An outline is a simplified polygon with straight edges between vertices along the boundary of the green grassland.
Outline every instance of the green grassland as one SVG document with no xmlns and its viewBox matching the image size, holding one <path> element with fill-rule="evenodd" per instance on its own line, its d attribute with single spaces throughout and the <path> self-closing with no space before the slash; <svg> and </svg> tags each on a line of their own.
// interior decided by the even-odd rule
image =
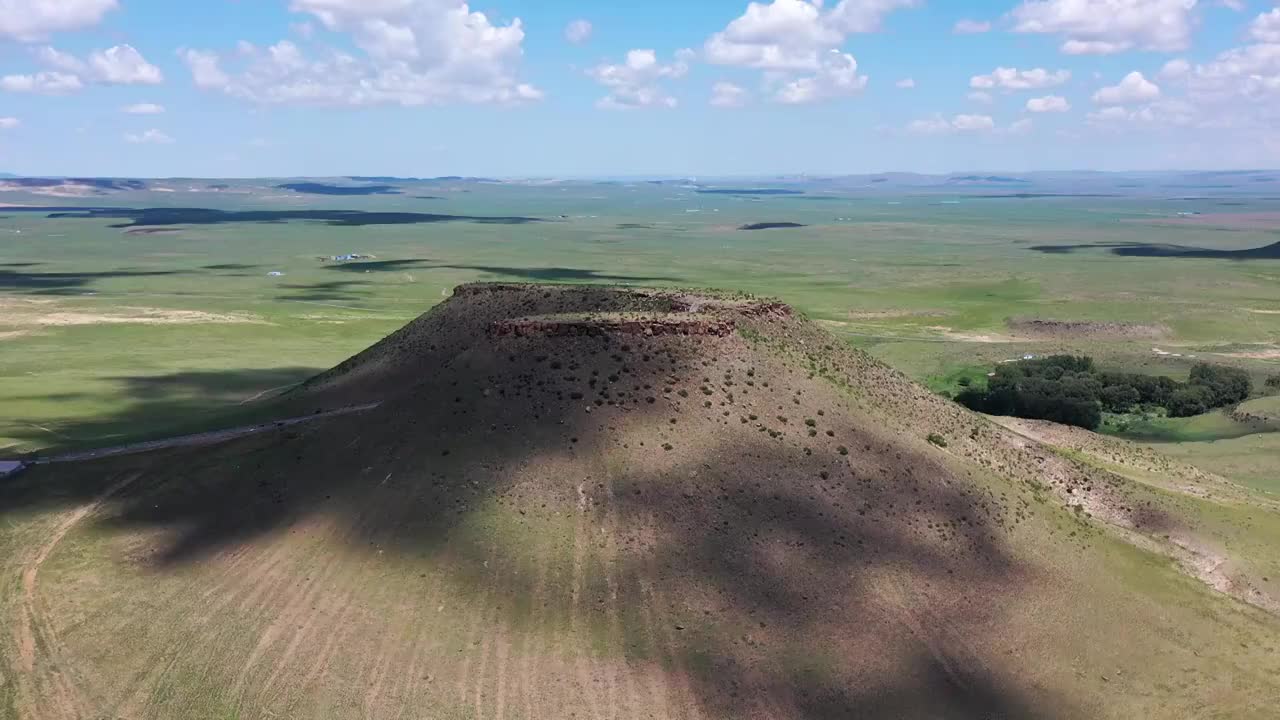
<svg viewBox="0 0 1280 720">
<path fill-rule="evenodd" d="M 317 197 L 282 193 L 129 193 L 91 199 L 93 205 L 273 210 L 310 208 L 535 217 L 546 221 L 520 224 L 457 222 L 339 227 L 311 221 L 181 225 L 175 234 L 128 234 L 109 219 L 46 218 L 44 213 L 0 213 L 0 408 L 0 446 L 6 453 L 111 444 L 131 438 L 223 424 L 246 414 L 261 392 L 286 387 L 365 348 L 438 302 L 460 283 L 482 279 L 721 287 L 780 297 L 858 346 L 940 391 L 994 363 L 1030 353 L 1072 352 L 1092 355 L 1105 365 L 1182 377 L 1195 361 L 1207 359 L 1246 366 L 1260 379 L 1280 368 L 1280 360 L 1224 356 L 1270 349 L 1280 336 L 1280 262 L 1118 257 L 1101 248 L 1057 254 L 1038 251 L 1035 246 L 1152 242 L 1222 249 L 1257 247 L 1276 241 L 1275 233 L 1146 225 L 1141 221 L 1185 211 L 1223 212 L 1215 200 L 1087 198 L 1002 199 L 944 204 L 933 197 L 852 197 L 823 202 L 697 195 L 671 187 L 604 185 L 523 186 L 468 184 L 425 191 L 442 201 L 401 196 Z M 1171 332 L 1166 339 L 1024 338 L 1008 330 L 1009 317 L 1161 325 Z M 235 317 L 236 322 L 121 322 L 158 309 Z M 743 223 L 792 220 L 808 227 L 751 232 L 736 230 Z M 0 201 L 16 204 L 87 203 L 6 192 Z M 317 258 L 352 252 L 377 256 L 371 261 L 335 265 Z M 1153 431 L 1152 439 L 1200 439 L 1197 429 Z M 1250 201 L 1230 211 L 1274 211 L 1280 202 Z"/>
</svg>

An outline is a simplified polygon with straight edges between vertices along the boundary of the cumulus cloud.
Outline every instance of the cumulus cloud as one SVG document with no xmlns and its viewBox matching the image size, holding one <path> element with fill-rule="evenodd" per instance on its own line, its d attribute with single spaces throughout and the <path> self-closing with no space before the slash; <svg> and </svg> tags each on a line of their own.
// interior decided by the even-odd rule
<svg viewBox="0 0 1280 720">
<path fill-rule="evenodd" d="M 159 104 L 149 103 L 139 103 L 123 107 L 121 111 L 127 114 L 146 115 L 161 114 L 165 112 L 165 108 Z"/>
<path fill-rule="evenodd" d="M 1141 72 L 1134 71 L 1125 76 L 1120 83 L 1114 86 L 1105 87 L 1097 91 L 1093 97 L 1094 103 L 1102 105 L 1125 105 L 1151 101 L 1159 97 L 1161 92 L 1159 87 L 1145 78 Z"/>
<path fill-rule="evenodd" d="M 744 14 L 731 22 L 723 31 L 713 34 L 705 43 L 704 54 L 709 63 L 779 71 L 810 70 L 818 68 L 820 51 L 843 43 L 845 34 L 838 31 L 828 22 L 821 5 L 803 0 L 775 0 L 768 4 L 750 2 Z"/>
<path fill-rule="evenodd" d="M 1261 14 L 1254 19 L 1249 28 L 1248 34 L 1251 39 L 1265 43 L 1280 43 L 1280 7 L 1265 13 Z"/>
<path fill-rule="evenodd" d="M 127 44 L 113 47 L 107 50 L 94 52 L 89 56 L 88 63 L 91 77 L 96 81 L 111 84 L 129 85 L 134 84 L 160 84 L 163 80 L 163 76 L 159 68 L 147 62 L 135 48 Z"/>
<path fill-rule="evenodd" d="M 730 22 L 725 29 L 710 36 L 704 44 L 703 57 L 708 63 L 752 68 L 765 71 L 766 90 L 779 102 L 797 104 L 856 94 L 866 86 L 867 77 L 859 74 L 856 59 L 839 48 L 850 34 L 879 31 L 886 16 L 896 10 L 920 6 L 920 0 L 843 0 L 830 7 L 821 0 L 773 0 L 769 2 L 750 2 L 743 14 Z"/>
<path fill-rule="evenodd" d="M 868 83 L 867 76 L 858 74 L 858 63 L 852 55 L 831 49 L 827 54 L 817 71 L 813 74 L 788 80 L 774 93 L 774 100 L 786 104 L 806 104 L 828 99 L 853 95 L 862 91 Z"/>
<path fill-rule="evenodd" d="M 10 76 L 17 78 L 30 78 L 30 83 L 18 79 L 19 90 L 58 93 L 71 92 L 83 88 L 86 82 L 117 85 L 154 85 L 163 82 L 163 75 L 159 68 L 147 62 L 138 50 L 130 45 L 122 44 L 103 50 L 94 51 L 85 60 L 49 46 L 39 48 L 33 53 L 38 62 L 52 69 L 32 75 Z"/>
<path fill-rule="evenodd" d="M 913 78 L 908 77 L 900 80 L 895 83 L 895 87 L 902 89 L 913 89 L 916 87 L 916 83 Z"/>
<path fill-rule="evenodd" d="M 920 135 L 940 135 L 958 133 L 971 133 L 993 131 L 996 127 L 995 121 L 991 116 L 978 114 L 958 114 L 949 119 L 943 117 L 939 115 L 931 118 L 913 121 L 906 128 L 907 132 Z"/>
<path fill-rule="evenodd" d="M 593 33 L 593 26 L 591 22 L 583 19 L 579 19 L 571 22 L 565 28 L 564 35 L 567 41 L 573 44 L 578 45 L 586 43 L 591 37 Z"/>
<path fill-rule="evenodd" d="M 688 61 L 693 55 L 692 51 L 684 50 L 677 53 L 673 63 L 665 64 L 659 62 L 655 51 L 651 49 L 635 49 L 628 52 L 623 62 L 619 64 L 600 64 L 588 70 L 587 74 L 609 90 L 609 94 L 597 102 L 597 106 L 603 109 L 631 109 L 649 107 L 662 107 L 673 108 L 678 104 L 676 99 L 665 92 L 658 83 L 665 79 L 677 79 L 685 76 L 689 71 Z"/>
<path fill-rule="evenodd" d="M 14 117 L 0 117 L 0 130 L 8 130 L 16 128 L 21 125 L 21 121 Z"/>
<path fill-rule="evenodd" d="M 809 71 L 818 69 L 823 63 L 823 52 L 838 48 L 850 34 L 879 31 L 885 16 L 895 10 L 918 6 L 919 0 L 843 0 L 828 11 L 821 0 L 774 0 L 769 3 L 750 2 L 742 16 L 735 19 L 723 30 L 712 35 L 705 43 L 704 54 L 708 63 L 741 66 L 773 71 Z"/>
<path fill-rule="evenodd" d="M 970 80 L 970 87 L 977 90 L 988 90 L 999 89 L 1007 91 L 1042 89 L 1062 85 L 1070 79 L 1071 73 L 1065 69 L 1053 72 L 1040 68 L 1021 71 L 1015 68 L 997 67 L 991 74 L 974 76 Z"/>
<path fill-rule="evenodd" d="M 1191 65 L 1186 59 L 1174 59 L 1165 63 L 1158 75 L 1162 79 L 1174 81 L 1185 78 L 1191 70 Z"/>
<path fill-rule="evenodd" d="M 197 49 L 179 51 L 198 87 L 261 103 L 361 106 L 383 104 L 413 106 L 452 103 L 516 103 L 542 99 L 542 91 L 517 79 L 523 53 L 524 29 L 519 18 L 501 26 L 460 0 L 292 0 L 290 10 L 310 16 L 328 31 L 347 34 L 360 55 L 332 49 L 310 54 L 287 39 L 263 49 L 243 42 L 234 54 Z"/>
<path fill-rule="evenodd" d="M 138 134 L 125 134 L 125 140 L 132 144 L 171 144 L 175 142 L 173 138 L 161 131 L 156 129 L 150 129 Z"/>
<path fill-rule="evenodd" d="M 194 84 L 199 88 L 205 89 L 227 90 L 231 84 L 231 77 L 221 70 L 219 57 L 216 53 L 187 49 L 179 50 L 179 55 L 191 72 Z"/>
<path fill-rule="evenodd" d="M 1003 129 L 1003 133 L 1010 135 L 1024 135 L 1030 132 L 1033 128 L 1033 121 L 1027 118 L 1023 118 L 1011 123 L 1008 127 Z"/>
<path fill-rule="evenodd" d="M 978 34 L 990 32 L 992 26 L 989 21 L 979 21 L 968 19 L 963 19 L 956 22 L 952 31 L 956 34 Z"/>
<path fill-rule="evenodd" d="M 989 92 L 978 90 L 980 91 L 972 91 L 967 94 L 967 98 L 971 101 L 986 104 L 993 102 L 994 98 Z"/>
<path fill-rule="evenodd" d="M 52 33 L 82 29 L 98 24 L 109 11 L 116 9 L 119 5 L 117 0 L 0 0 L 0 35 L 24 42 L 32 42 L 46 39 Z"/>
<path fill-rule="evenodd" d="M 881 29 L 884 18 L 893 11 L 917 7 L 922 4 L 922 0 L 841 0 L 830 12 L 829 21 L 836 29 L 847 34 L 876 32 Z"/>
<path fill-rule="evenodd" d="M 1070 104 L 1066 99 L 1060 96 L 1050 95 L 1042 97 L 1029 99 L 1025 106 L 1027 111 L 1035 113 L 1056 113 L 1065 112 L 1070 109 Z"/>
<path fill-rule="evenodd" d="M 1049 34 L 1062 36 L 1061 51 L 1068 54 L 1111 54 L 1133 49 L 1160 51 L 1179 51 L 1187 48 L 1196 22 L 1194 12 L 1198 0 L 1025 0 L 1011 12 L 1015 32 Z"/>
<path fill-rule="evenodd" d="M 74 92 L 83 88 L 83 84 L 78 76 L 71 74 L 54 71 L 46 71 L 32 74 L 17 74 L 0 77 L 0 89 L 11 92 L 46 94 L 54 95 Z"/>
<path fill-rule="evenodd" d="M 712 96 L 709 103 L 714 107 L 727 108 L 743 107 L 749 99 L 749 94 L 744 88 L 732 83 L 723 81 L 715 83 L 712 87 Z"/>
<path fill-rule="evenodd" d="M 1280 43 L 1256 43 L 1223 51 L 1207 63 L 1193 64 L 1184 60 L 1175 60 L 1165 64 L 1160 76 L 1168 85 L 1155 91 L 1137 79 L 1129 81 L 1127 94 L 1118 91 L 1127 84 L 1122 82 L 1101 100 L 1127 98 L 1128 102 L 1112 104 L 1089 115 L 1087 120 L 1095 126 L 1118 130 L 1128 127 L 1177 127 L 1216 131 L 1230 131 L 1241 142 L 1265 143 L 1280 125 Z"/>
</svg>

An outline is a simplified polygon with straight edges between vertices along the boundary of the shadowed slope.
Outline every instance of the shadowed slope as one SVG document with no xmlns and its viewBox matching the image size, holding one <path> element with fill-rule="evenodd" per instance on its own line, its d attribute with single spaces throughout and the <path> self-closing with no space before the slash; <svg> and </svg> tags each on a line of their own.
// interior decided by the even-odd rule
<svg viewBox="0 0 1280 720">
<path fill-rule="evenodd" d="M 17 602 L 0 596 L 19 626 L 48 641 L 0 653 L 30 668 L 16 674 L 15 717 L 74 717 L 81 707 L 129 717 L 419 717 L 438 717 L 979 718 L 1178 716 L 1218 691 L 1210 679 L 1241 653 L 1214 633 L 1258 642 L 1253 666 L 1233 668 L 1239 687 L 1217 705 L 1245 713 L 1265 707 L 1277 646 L 1273 620 L 1217 598 L 1044 500 L 1054 483 L 1104 506 L 1103 480 L 1040 455 L 1023 440 L 922 391 L 889 369 L 847 350 L 781 305 L 741 297 L 583 287 L 475 285 L 367 351 L 277 401 L 283 417 L 381 399 L 378 409 L 206 448 L 34 471 L 0 493 L 0 515 L 17 524 L 0 537 L 5 572 L 33 578 Z M 1173 666 L 1204 668 L 1176 691 L 1156 689 Z M 1139 499 L 1128 522 L 1170 522 Z M 51 548 L 47 527 L 80 520 Z M 948 451 L 927 442 L 929 433 L 945 433 Z"/>
</svg>

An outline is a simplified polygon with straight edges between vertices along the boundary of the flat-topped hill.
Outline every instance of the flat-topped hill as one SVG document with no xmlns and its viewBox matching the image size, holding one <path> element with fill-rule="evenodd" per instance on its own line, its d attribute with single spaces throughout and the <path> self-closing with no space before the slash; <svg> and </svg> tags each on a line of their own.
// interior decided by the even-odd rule
<svg viewBox="0 0 1280 720">
<path fill-rule="evenodd" d="M 12 579 L 0 602 L 16 630 L 5 645 L 0 716 L 66 718 L 96 713 L 122 717 L 823 718 L 1000 718 L 1186 716 L 1211 705 L 1229 716 L 1263 716 L 1276 695 L 1280 640 L 1263 581 L 1228 563 L 1197 576 L 1195 547 L 1173 561 L 1163 553 L 1168 538 L 1194 537 L 1176 498 L 1007 430 L 942 399 L 835 339 L 783 304 L 730 294 L 572 286 L 470 285 L 387 339 L 276 401 L 282 418 L 378 402 L 375 408 L 228 442 L 75 465 L 37 468 L 0 492 L 0 513 L 12 522 L 0 539 L 0 568 Z"/>
</svg>

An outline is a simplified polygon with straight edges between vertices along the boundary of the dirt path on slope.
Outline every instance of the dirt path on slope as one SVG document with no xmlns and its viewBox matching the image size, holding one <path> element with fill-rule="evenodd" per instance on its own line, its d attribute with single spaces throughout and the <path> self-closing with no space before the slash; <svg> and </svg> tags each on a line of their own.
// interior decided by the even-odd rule
<svg viewBox="0 0 1280 720">
<path fill-rule="evenodd" d="M 14 624 L 14 636 L 18 653 L 18 701 L 20 709 L 25 705 L 22 716 L 36 719 L 46 717 L 83 717 L 93 712 L 79 697 L 69 672 L 59 666 L 60 644 L 52 625 L 40 609 L 37 590 L 40 569 L 60 543 L 77 524 L 96 511 L 109 499 L 136 481 L 140 474 L 135 473 L 117 481 L 87 504 L 65 513 L 49 535 L 47 540 L 21 568 L 22 591 Z M 35 667 L 38 658 L 37 637 L 43 642 L 48 667 Z M 41 692 L 41 685 L 46 686 L 46 692 Z"/>
<path fill-rule="evenodd" d="M 171 448 L 203 446 L 217 444 L 258 433 L 343 415 L 368 411 L 376 408 L 382 403 L 376 402 L 363 405 L 353 406 L 307 416 L 267 422 L 258 424 L 165 439 L 71 453 L 36 460 L 34 464 L 39 465 L 45 464 L 79 462 L 117 456 L 142 453 Z"/>
</svg>

